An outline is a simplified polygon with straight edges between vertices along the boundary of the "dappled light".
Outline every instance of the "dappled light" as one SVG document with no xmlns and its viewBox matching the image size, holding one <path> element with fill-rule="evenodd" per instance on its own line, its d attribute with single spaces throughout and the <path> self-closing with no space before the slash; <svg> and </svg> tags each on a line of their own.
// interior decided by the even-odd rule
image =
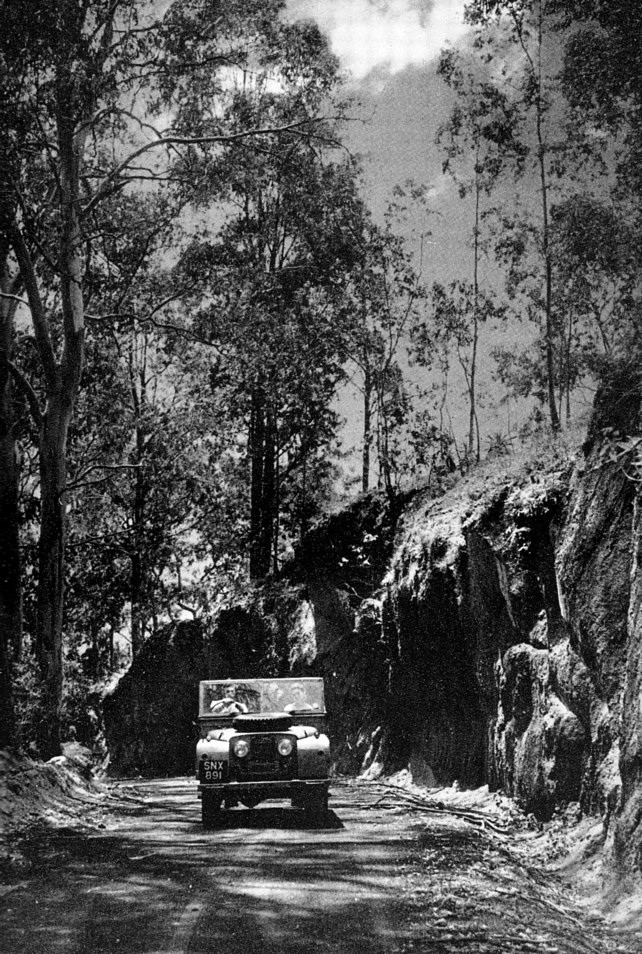
<svg viewBox="0 0 642 954">
<path fill-rule="evenodd" d="M 4 934 L 12 954 L 51 954 L 58 951 L 99 954 L 120 950 L 139 954 L 205 954 L 217 949 L 228 954 L 294 954 L 311 951 L 401 954 L 405 952 L 505 952 L 509 954 L 607 954 L 612 951 L 634 954 L 636 947 L 619 946 L 600 919 L 589 918 L 582 938 L 576 936 L 580 915 L 561 883 L 535 863 L 527 828 L 521 837 L 514 818 L 482 803 L 442 800 L 436 816 L 433 800 L 381 794 L 381 785 L 334 783 L 328 815 L 313 826 L 302 813 L 278 801 L 253 810 L 231 809 L 219 830 L 205 831 L 201 828 L 194 781 L 183 779 L 122 782 L 116 790 L 120 800 L 105 818 L 102 829 L 35 829 L 22 846 L 29 861 L 28 874 L 5 896 Z M 492 818 L 506 833 L 476 828 L 469 822 L 476 817 Z"/>
<path fill-rule="evenodd" d="M 642 950 L 642 191 L 642 3 L 604 0 L 6 0 L 0 34 L 0 880 L 1 954 L 108 954 L 640 954 Z"/>
</svg>

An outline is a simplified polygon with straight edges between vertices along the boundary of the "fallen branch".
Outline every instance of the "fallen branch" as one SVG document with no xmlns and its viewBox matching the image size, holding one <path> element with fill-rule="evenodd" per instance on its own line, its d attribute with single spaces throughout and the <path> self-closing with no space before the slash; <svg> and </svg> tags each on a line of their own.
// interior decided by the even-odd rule
<svg viewBox="0 0 642 954">
<path fill-rule="evenodd" d="M 510 827 L 492 818 L 486 813 L 480 810 L 470 809 L 462 809 L 454 807 L 447 807 L 443 802 L 439 802 L 416 795 L 398 786 L 382 783 L 370 783 L 386 789 L 386 793 L 368 808 L 373 808 L 381 805 L 392 791 L 398 797 L 409 803 L 418 810 L 437 815 L 451 815 L 462 819 L 480 829 L 489 829 L 501 835 L 506 835 L 510 833 Z"/>
</svg>

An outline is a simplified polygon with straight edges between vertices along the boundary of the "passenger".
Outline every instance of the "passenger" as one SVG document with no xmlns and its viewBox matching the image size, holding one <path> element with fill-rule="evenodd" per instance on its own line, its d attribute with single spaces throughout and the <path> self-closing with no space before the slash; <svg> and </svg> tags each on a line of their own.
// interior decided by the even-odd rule
<svg viewBox="0 0 642 954">
<path fill-rule="evenodd" d="M 283 705 L 284 691 L 276 682 L 272 682 L 266 689 L 263 710 L 267 712 L 272 711 L 283 711 Z"/>
<path fill-rule="evenodd" d="M 248 708 L 246 704 L 236 698 L 238 690 L 235 684 L 230 683 L 225 686 L 225 696 L 221 699 L 212 701 L 210 705 L 210 710 L 212 714 L 221 715 L 235 715 L 248 712 Z"/>
<path fill-rule="evenodd" d="M 285 706 L 285 712 L 311 711 L 318 708 L 318 704 L 312 704 L 307 701 L 305 687 L 299 683 L 293 685 L 291 689 L 292 702 Z"/>
</svg>

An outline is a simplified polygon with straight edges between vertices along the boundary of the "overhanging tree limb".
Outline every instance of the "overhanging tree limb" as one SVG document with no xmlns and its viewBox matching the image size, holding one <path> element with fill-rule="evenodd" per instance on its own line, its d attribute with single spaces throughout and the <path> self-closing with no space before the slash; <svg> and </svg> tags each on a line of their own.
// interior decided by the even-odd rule
<svg viewBox="0 0 642 954">
<path fill-rule="evenodd" d="M 64 487 L 62 493 L 82 487 L 89 486 L 103 483 L 111 479 L 111 473 L 105 476 L 94 480 L 86 480 L 85 478 L 92 472 L 98 470 L 107 471 L 140 470 L 141 464 L 138 463 L 134 464 L 110 465 L 105 464 L 93 465 L 87 468 L 79 479 L 72 482 L 68 482 Z"/>
<path fill-rule="evenodd" d="M 331 120 L 337 117 L 320 117 L 316 119 L 306 119 L 280 125 L 255 128 L 237 133 L 190 137 L 180 136 L 164 136 L 155 141 L 149 142 L 135 150 L 110 172 L 83 211 L 83 215 L 87 215 L 102 200 L 112 194 L 114 189 L 122 188 L 122 184 L 118 182 L 120 175 L 138 158 L 151 150 L 166 146 L 213 145 L 225 145 L 254 137 L 266 135 L 276 135 L 291 132 L 303 135 L 305 129 Z M 333 142 L 331 138 L 323 137 L 328 143 Z"/>
</svg>

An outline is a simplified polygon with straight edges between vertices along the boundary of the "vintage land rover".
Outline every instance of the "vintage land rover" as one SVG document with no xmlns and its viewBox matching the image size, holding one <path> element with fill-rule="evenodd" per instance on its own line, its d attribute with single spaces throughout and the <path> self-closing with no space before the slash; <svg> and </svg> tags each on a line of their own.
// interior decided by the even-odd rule
<svg viewBox="0 0 642 954">
<path fill-rule="evenodd" d="M 323 680 L 319 678 L 282 678 L 278 679 L 214 680 L 202 681 L 199 687 L 199 737 L 196 754 L 196 771 L 204 828 L 215 827 L 222 817 L 222 809 L 242 804 L 251 809 L 264 800 L 274 798 L 289 798 L 293 807 L 317 816 L 327 811 L 330 761 L 329 740 L 327 735 Z"/>
</svg>

